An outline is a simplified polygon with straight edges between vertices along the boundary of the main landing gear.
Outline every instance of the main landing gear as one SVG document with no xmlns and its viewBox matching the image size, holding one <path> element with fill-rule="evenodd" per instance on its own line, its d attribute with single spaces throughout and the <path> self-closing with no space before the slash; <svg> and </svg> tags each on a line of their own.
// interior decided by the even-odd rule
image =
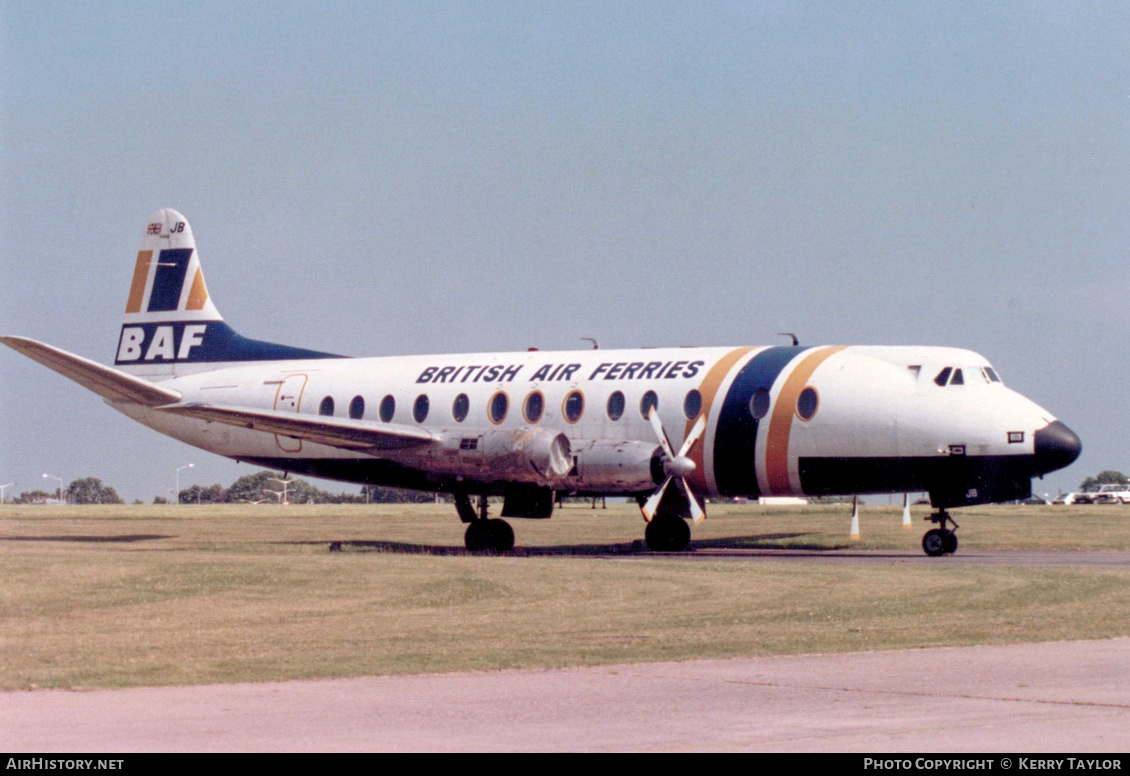
<svg viewBox="0 0 1130 776">
<path fill-rule="evenodd" d="M 944 508 L 926 518 L 924 518 L 940 526 L 926 532 L 922 541 L 923 549 L 928 556 L 937 557 L 946 554 L 951 554 L 955 552 L 958 546 L 958 540 L 954 532 L 946 527 L 947 523 L 952 523 L 955 530 L 958 526 Z"/>
<path fill-rule="evenodd" d="M 468 525 L 465 535 L 465 546 L 468 551 L 475 553 L 483 553 L 487 552 L 502 553 L 512 550 L 515 543 L 515 536 L 512 528 L 506 521 L 488 517 L 486 496 L 480 496 L 478 512 L 472 505 L 468 494 L 455 494 L 455 504 L 461 520 Z"/>
</svg>

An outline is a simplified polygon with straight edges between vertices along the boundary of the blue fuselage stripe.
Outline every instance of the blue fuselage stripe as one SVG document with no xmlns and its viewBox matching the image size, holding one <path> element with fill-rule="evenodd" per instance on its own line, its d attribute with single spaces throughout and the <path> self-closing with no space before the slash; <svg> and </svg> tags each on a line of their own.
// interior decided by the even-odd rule
<svg viewBox="0 0 1130 776">
<path fill-rule="evenodd" d="M 755 498 L 760 495 L 756 474 L 756 458 L 757 436 L 760 423 L 751 413 L 750 402 L 756 390 L 762 388 L 768 391 L 789 362 L 809 347 L 780 346 L 766 349 L 750 360 L 738 373 L 726 394 L 718 420 L 714 445 L 714 474 L 717 490 L 721 495 Z"/>
</svg>

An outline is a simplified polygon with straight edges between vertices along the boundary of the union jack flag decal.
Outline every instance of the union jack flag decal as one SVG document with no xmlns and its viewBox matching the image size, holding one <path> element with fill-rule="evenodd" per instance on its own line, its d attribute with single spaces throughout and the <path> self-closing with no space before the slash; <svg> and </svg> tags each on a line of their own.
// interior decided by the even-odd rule
<svg viewBox="0 0 1130 776">
<path fill-rule="evenodd" d="M 147 235 L 159 235 L 161 231 L 161 223 L 150 223 L 147 228 Z"/>
</svg>

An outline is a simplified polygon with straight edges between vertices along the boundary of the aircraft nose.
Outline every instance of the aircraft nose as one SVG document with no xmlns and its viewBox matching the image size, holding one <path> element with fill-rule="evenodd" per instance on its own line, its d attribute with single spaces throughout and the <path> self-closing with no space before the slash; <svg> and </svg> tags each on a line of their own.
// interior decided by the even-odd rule
<svg viewBox="0 0 1130 776">
<path fill-rule="evenodd" d="M 1077 459 L 1081 451 L 1081 441 L 1077 435 L 1063 423 L 1058 420 L 1035 432 L 1034 443 L 1035 460 L 1037 472 L 1040 475 L 1066 467 Z"/>
</svg>

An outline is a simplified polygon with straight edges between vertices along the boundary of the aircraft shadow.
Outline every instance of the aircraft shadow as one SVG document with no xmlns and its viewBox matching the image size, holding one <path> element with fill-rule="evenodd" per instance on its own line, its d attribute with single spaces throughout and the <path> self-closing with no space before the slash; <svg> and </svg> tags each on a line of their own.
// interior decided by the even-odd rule
<svg viewBox="0 0 1130 776">
<path fill-rule="evenodd" d="M 164 535 L 136 534 L 132 535 L 114 535 L 104 536 L 82 535 L 34 536 L 0 536 L 0 541 L 21 542 L 76 542 L 99 543 L 128 543 L 176 538 L 174 536 Z"/>
<path fill-rule="evenodd" d="M 647 548 L 643 539 L 622 543 L 599 543 L 543 546 L 518 546 L 502 555 L 509 557 L 593 557 L 666 556 L 682 554 L 692 554 L 697 550 L 707 550 L 716 557 L 729 551 L 735 554 L 748 554 L 751 550 L 769 554 L 773 551 L 795 551 L 818 553 L 844 549 L 850 545 L 829 546 L 793 541 L 805 537 L 805 533 L 775 533 L 692 541 L 688 549 L 682 553 L 657 553 Z M 324 545 L 334 552 L 386 553 L 443 556 L 493 555 L 498 553 L 472 553 L 460 545 L 438 545 L 389 541 L 363 540 L 339 541 L 323 540 L 319 541 L 281 542 L 285 544 Z M 790 540 L 789 546 L 782 547 L 778 542 Z"/>
</svg>

